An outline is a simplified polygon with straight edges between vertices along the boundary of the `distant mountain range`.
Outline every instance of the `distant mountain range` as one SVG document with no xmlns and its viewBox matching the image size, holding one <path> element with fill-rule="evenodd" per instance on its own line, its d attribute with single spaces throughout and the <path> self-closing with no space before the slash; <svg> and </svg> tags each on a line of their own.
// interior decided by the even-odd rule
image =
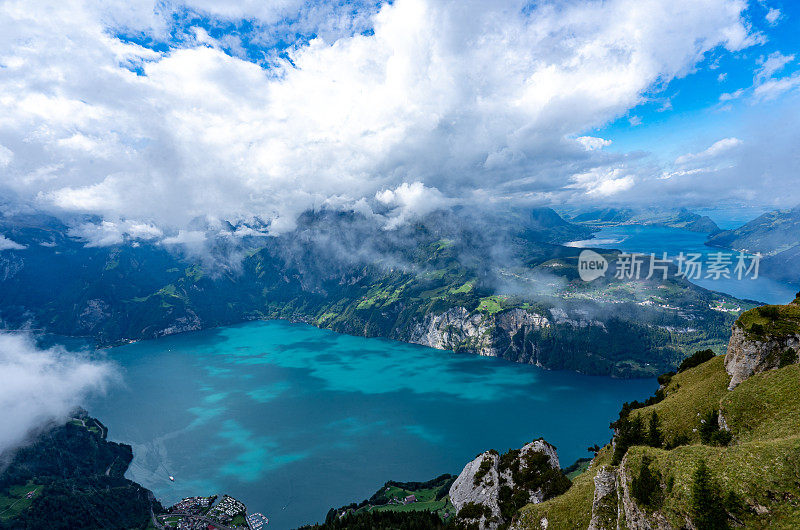
<svg viewBox="0 0 800 530">
<path fill-rule="evenodd" d="M 697 214 L 684 208 L 678 209 L 656 209 L 638 210 L 627 208 L 603 208 L 574 214 L 569 218 L 571 222 L 595 228 L 603 228 L 613 226 L 628 225 L 651 226 L 662 226 L 685 229 L 690 231 L 708 234 L 714 234 L 720 231 L 719 227 L 710 217 Z"/>
<path fill-rule="evenodd" d="M 88 247 L 70 235 L 69 226 L 47 216 L 0 217 L 0 235 L 12 243 L 0 252 L 0 318 L 7 328 L 31 327 L 56 334 L 87 337 L 106 345 L 257 319 L 277 318 L 300 321 L 354 335 L 386 337 L 435 347 L 499 357 L 544 367 L 626 377 L 654 375 L 675 366 L 688 352 L 708 347 L 721 351 L 734 315 L 718 307 L 747 307 L 741 302 L 697 287 L 683 280 L 623 282 L 608 277 L 588 284 L 577 277 L 577 250 L 560 244 L 590 234 L 590 228 L 565 221 L 551 209 L 501 213 L 491 218 L 477 217 L 468 211 L 434 213 L 419 222 L 389 231 L 359 214 L 323 211 L 304 214 L 293 232 L 276 237 L 230 237 L 239 227 L 229 226 L 218 231 L 201 253 L 187 254 L 161 244 L 134 241 L 103 247 Z M 605 256 L 613 262 L 616 254 L 610 250 Z"/>
<path fill-rule="evenodd" d="M 737 229 L 722 231 L 711 236 L 708 241 L 708 245 L 752 253 L 761 253 L 764 257 L 761 264 L 761 272 L 768 276 L 800 285 L 800 206 L 787 210 L 778 210 L 766 213 Z"/>
</svg>

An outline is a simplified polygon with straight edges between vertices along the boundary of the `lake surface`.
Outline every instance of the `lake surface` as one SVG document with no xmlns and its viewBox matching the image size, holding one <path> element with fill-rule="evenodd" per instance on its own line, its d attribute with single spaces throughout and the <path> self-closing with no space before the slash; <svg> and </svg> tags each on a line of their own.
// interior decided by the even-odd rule
<svg viewBox="0 0 800 530">
<path fill-rule="evenodd" d="M 664 251 L 672 258 L 682 252 L 686 255 L 692 253 L 699 253 L 703 255 L 702 262 L 708 263 L 706 256 L 713 253 L 721 252 L 733 254 L 735 264 L 736 253 L 723 249 L 705 246 L 707 235 L 682 229 L 656 226 L 619 226 L 600 230 L 594 234 L 596 238 L 573 243 L 577 246 L 597 248 L 616 249 L 627 252 L 655 253 L 659 258 Z M 734 296 L 738 298 L 758 301 L 771 304 L 786 304 L 794 299 L 799 287 L 788 283 L 775 280 L 760 275 L 757 279 L 747 277 L 740 280 L 735 278 L 703 279 L 691 281 L 702 287 Z"/>
<path fill-rule="evenodd" d="M 250 511 L 261 511 L 270 518 L 270 528 L 290 528 L 324 519 L 327 509 L 367 498 L 387 480 L 426 480 L 446 472 L 458 474 L 466 462 L 488 448 L 517 448 L 540 436 L 557 446 L 563 467 L 587 455 L 586 447 L 610 440 L 609 422 L 616 418 L 622 402 L 648 397 L 657 387 L 655 380 L 621 380 L 542 370 L 535 367 L 384 340 L 346 336 L 300 324 L 271 320 L 184 334 L 109 349 L 108 356 L 120 365 L 125 383 L 89 405 L 89 410 L 109 427 L 111 439 L 132 444 L 135 458 L 127 476 L 153 490 L 166 506 L 186 496 L 228 493 L 246 502 Z"/>
</svg>

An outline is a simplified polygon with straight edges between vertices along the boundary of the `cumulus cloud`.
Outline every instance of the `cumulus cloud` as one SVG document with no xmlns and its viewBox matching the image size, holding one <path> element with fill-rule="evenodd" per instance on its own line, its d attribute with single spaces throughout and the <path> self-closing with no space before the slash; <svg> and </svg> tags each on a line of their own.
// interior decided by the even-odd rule
<svg viewBox="0 0 800 530">
<path fill-rule="evenodd" d="M 437 189 L 424 186 L 421 182 L 415 182 L 411 184 L 404 183 L 394 189 L 388 189 L 376 193 L 376 199 L 384 205 L 391 208 L 386 228 L 394 228 L 411 219 L 417 219 L 440 208 L 447 206 L 449 202 Z"/>
<path fill-rule="evenodd" d="M 134 228 L 120 226 L 120 221 L 156 227 L 143 235 L 188 233 L 198 218 L 231 220 L 262 219 L 273 234 L 292 229 L 299 212 L 336 201 L 344 208 L 372 208 L 394 227 L 429 203 L 413 197 L 423 191 L 433 204 L 484 198 L 560 193 L 611 194 L 630 186 L 630 177 L 606 178 L 613 169 L 597 141 L 574 141 L 585 132 L 624 115 L 671 79 L 689 74 L 710 50 L 738 51 L 759 41 L 742 17 L 746 4 L 739 0 L 611 0 L 604 2 L 563 2 L 404 0 L 389 3 L 363 2 L 343 12 L 336 1 L 314 12 L 302 1 L 219 3 L 199 0 L 180 4 L 211 17 L 259 20 L 261 29 L 293 19 L 320 29 L 264 63 L 250 60 L 198 27 L 165 51 L 155 51 L 121 35 L 168 36 L 171 18 L 161 2 L 101 3 L 11 0 L 0 4 L 0 142 L 14 157 L 0 155 L 11 191 L 55 211 L 97 214 L 112 225 L 78 229 L 88 241 L 113 244 Z"/>
<path fill-rule="evenodd" d="M 633 187 L 635 183 L 635 177 L 630 174 L 626 174 L 623 168 L 617 168 L 609 169 L 597 169 L 581 174 L 577 175 L 573 178 L 574 182 L 574 187 L 584 190 L 587 195 L 594 198 L 604 198 L 619 194 Z"/>
<path fill-rule="evenodd" d="M 32 336 L 26 333 L 0 332 L 0 438 L 0 454 L 17 446 L 38 429 L 49 423 L 62 421 L 91 394 L 105 391 L 106 386 L 115 379 L 115 370 L 110 363 L 94 359 L 85 354 L 71 353 L 60 347 L 42 349 L 37 347 Z"/>
</svg>

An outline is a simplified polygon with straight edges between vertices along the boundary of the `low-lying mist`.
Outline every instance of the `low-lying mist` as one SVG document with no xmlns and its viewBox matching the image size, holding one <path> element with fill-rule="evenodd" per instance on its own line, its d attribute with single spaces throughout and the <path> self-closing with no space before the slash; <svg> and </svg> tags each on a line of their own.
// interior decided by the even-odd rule
<svg viewBox="0 0 800 530">
<path fill-rule="evenodd" d="M 109 385 L 119 377 L 113 363 L 85 352 L 70 352 L 60 346 L 42 348 L 37 346 L 34 336 L 28 332 L 0 332 L 0 466 L 10 456 L 10 452 L 43 428 L 55 422 L 64 421 L 90 394 L 104 393 Z"/>
</svg>

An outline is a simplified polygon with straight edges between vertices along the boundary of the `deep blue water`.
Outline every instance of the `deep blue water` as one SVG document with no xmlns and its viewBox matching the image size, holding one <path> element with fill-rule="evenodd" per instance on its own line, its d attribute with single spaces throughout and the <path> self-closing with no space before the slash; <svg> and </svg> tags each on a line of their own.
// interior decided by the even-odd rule
<svg viewBox="0 0 800 530">
<path fill-rule="evenodd" d="M 719 252 L 731 253 L 731 251 L 705 246 L 707 235 L 682 229 L 656 226 L 619 226 L 596 231 L 594 239 L 578 242 L 582 246 L 597 248 L 617 249 L 625 252 L 654 253 L 659 256 L 665 251 L 672 257 L 682 252 L 686 254 L 699 253 L 705 256 Z M 775 280 L 760 275 L 757 279 L 747 277 L 740 280 L 735 278 L 704 279 L 692 280 L 695 284 L 708 289 L 728 294 L 739 298 L 774 304 L 784 304 L 793 300 L 798 290 L 799 286 Z M 727 226 L 739 224 L 728 222 Z"/>
<path fill-rule="evenodd" d="M 135 457 L 128 476 L 153 490 L 165 505 L 192 494 L 228 493 L 246 502 L 251 511 L 261 511 L 271 518 L 271 528 L 288 528 L 323 519 L 328 508 L 367 498 L 387 480 L 427 480 L 445 472 L 458 473 L 465 463 L 484 450 L 516 448 L 540 435 L 557 446 L 563 467 L 588 454 L 586 447 L 609 440 L 609 426 L 624 401 L 646 398 L 658 387 L 654 380 L 621 380 L 542 370 L 535 367 L 384 340 L 346 336 L 304 325 L 268 320 L 144 341 L 108 350 L 108 356 L 120 365 L 125 383 L 89 405 L 90 411 L 109 426 L 111 439 L 133 444 Z"/>
</svg>

